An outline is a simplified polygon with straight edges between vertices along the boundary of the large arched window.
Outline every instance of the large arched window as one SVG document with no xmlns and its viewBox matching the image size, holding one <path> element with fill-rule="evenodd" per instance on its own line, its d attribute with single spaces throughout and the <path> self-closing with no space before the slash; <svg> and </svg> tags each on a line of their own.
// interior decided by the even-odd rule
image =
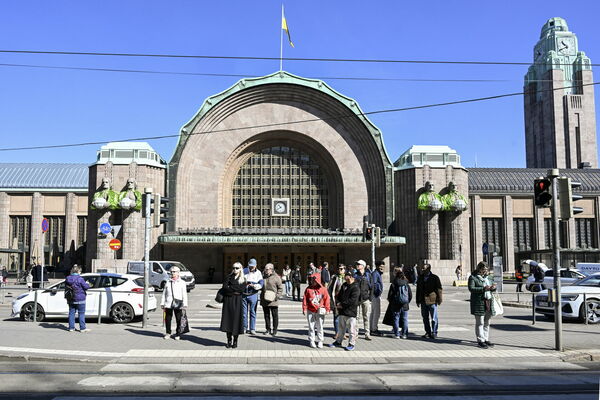
<svg viewBox="0 0 600 400">
<path fill-rule="evenodd" d="M 252 154 L 240 168 L 234 180 L 232 198 L 232 226 L 243 228 L 329 228 L 329 193 L 325 173 L 315 159 L 305 152 L 293 147 L 278 146 L 266 148 Z M 289 215 L 279 216 L 273 209 L 273 199 L 289 200 Z"/>
</svg>

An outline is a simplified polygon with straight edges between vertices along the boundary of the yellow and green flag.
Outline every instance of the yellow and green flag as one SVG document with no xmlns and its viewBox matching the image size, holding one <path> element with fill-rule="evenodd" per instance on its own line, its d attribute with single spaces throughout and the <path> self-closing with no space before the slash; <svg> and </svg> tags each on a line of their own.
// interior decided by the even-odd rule
<svg viewBox="0 0 600 400">
<path fill-rule="evenodd" d="M 289 43 L 293 48 L 294 46 L 294 45 L 291 39 L 291 37 L 287 22 L 287 21 L 284 14 L 283 7 L 282 8 L 282 29 L 286 32 L 288 39 Z"/>
</svg>

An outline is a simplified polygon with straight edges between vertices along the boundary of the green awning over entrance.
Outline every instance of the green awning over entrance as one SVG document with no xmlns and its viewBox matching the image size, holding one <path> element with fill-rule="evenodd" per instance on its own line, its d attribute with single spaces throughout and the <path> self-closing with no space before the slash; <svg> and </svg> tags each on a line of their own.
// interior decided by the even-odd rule
<svg viewBox="0 0 600 400">
<path fill-rule="evenodd" d="M 354 235 L 281 235 L 276 236 L 268 235 L 179 235 L 175 234 L 171 235 L 168 234 L 159 236 L 159 243 L 163 244 L 188 243 L 198 243 L 224 245 L 228 244 L 243 245 L 297 245 L 301 244 L 316 245 L 370 245 L 370 242 L 363 242 L 362 236 Z M 381 245 L 402 245 L 406 243 L 405 238 L 400 236 L 386 236 L 381 239 Z"/>
</svg>

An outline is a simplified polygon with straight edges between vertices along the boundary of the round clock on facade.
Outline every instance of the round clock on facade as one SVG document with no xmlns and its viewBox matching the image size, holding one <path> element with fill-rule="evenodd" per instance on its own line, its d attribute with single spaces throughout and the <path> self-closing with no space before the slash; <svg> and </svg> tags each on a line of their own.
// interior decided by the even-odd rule
<svg viewBox="0 0 600 400">
<path fill-rule="evenodd" d="M 289 198 L 273 198 L 272 201 L 272 216 L 289 216 Z"/>
</svg>

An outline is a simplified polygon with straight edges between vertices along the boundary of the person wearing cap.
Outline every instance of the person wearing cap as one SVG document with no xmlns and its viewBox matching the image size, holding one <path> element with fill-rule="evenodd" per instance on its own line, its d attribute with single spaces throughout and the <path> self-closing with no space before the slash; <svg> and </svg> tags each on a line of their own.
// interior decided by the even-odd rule
<svg viewBox="0 0 600 400">
<path fill-rule="evenodd" d="M 264 286 L 264 282 L 262 274 L 257 268 L 257 259 L 251 258 L 248 263 L 248 267 L 244 270 L 244 274 L 246 281 L 246 288 L 243 294 L 242 303 L 242 309 L 243 325 L 250 334 L 256 334 L 256 314 L 258 302 L 258 294 Z"/>
<path fill-rule="evenodd" d="M 183 310 L 187 308 L 188 304 L 188 299 L 187 295 L 186 284 L 180 277 L 180 268 L 175 266 L 170 268 L 171 277 L 166 283 L 164 289 L 161 303 L 161 307 L 165 313 L 165 320 L 166 334 L 164 335 L 164 339 L 168 339 L 171 335 L 171 325 L 173 314 L 175 314 L 176 322 L 176 333 L 174 337 L 175 341 L 180 339 L 181 321 Z"/>
<path fill-rule="evenodd" d="M 321 274 L 316 272 L 309 276 L 309 286 L 305 289 L 302 306 L 303 310 L 303 315 L 307 315 L 308 327 L 308 337 L 310 347 L 315 348 L 315 347 L 322 348 L 324 339 L 323 330 L 325 315 L 330 312 L 330 299 L 328 291 L 321 283 Z"/>
<path fill-rule="evenodd" d="M 349 333 L 349 339 L 348 346 L 345 347 L 345 350 L 350 351 L 354 350 L 358 334 L 357 319 L 360 289 L 352 273 L 347 271 L 344 276 L 344 282 L 336 299 L 336 305 L 339 315 L 339 328 L 333 343 L 329 345 L 330 348 L 341 347 L 347 330 Z"/>
<path fill-rule="evenodd" d="M 355 279 L 359 289 L 359 308 L 361 312 L 364 330 L 365 332 L 365 340 L 371 340 L 370 333 L 371 305 L 371 301 L 373 297 L 373 279 L 370 271 L 366 269 L 366 262 L 363 260 L 358 260 L 356 263 L 357 270 L 355 274 Z"/>
</svg>

